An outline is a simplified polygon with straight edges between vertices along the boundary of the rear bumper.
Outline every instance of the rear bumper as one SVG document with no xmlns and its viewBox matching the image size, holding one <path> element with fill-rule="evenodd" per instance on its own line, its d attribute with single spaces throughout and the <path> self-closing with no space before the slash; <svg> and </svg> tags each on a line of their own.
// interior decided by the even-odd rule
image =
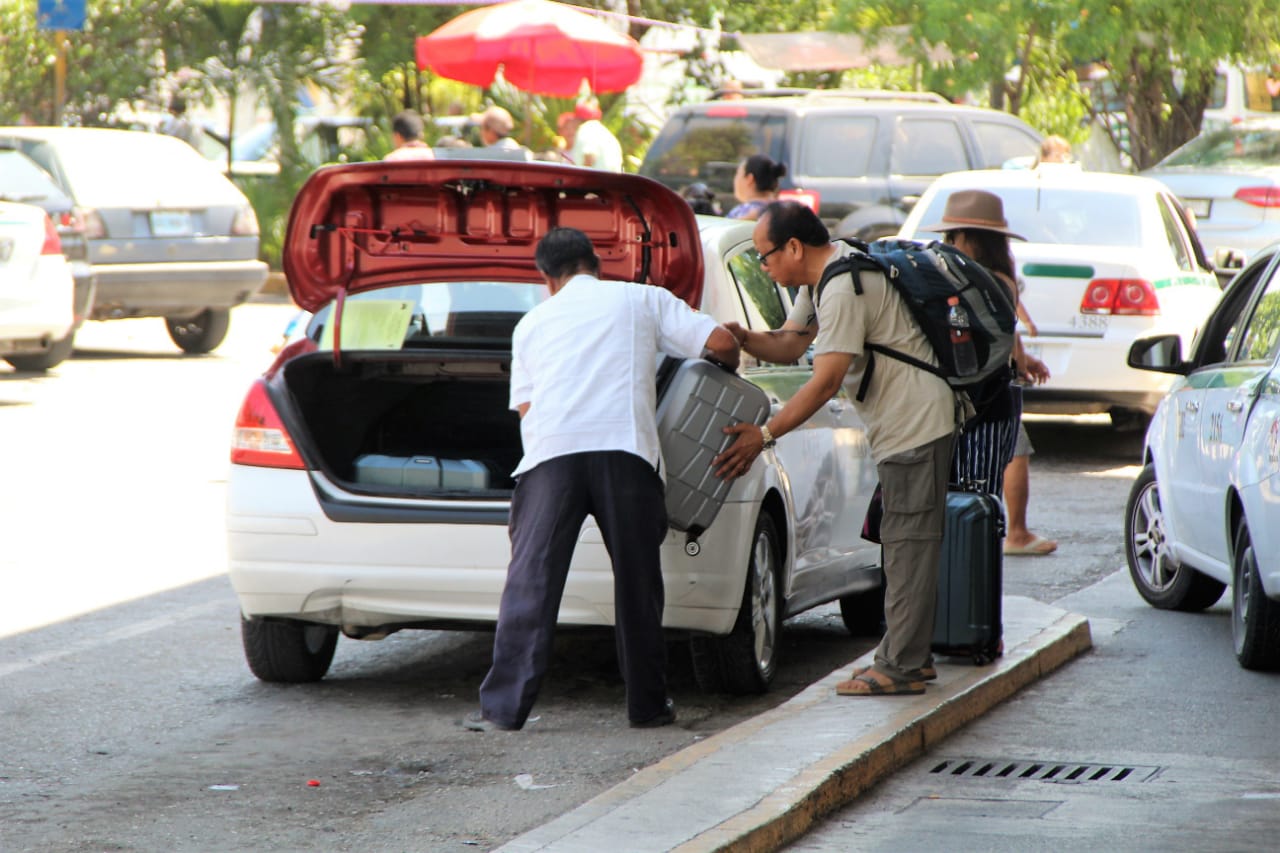
<svg viewBox="0 0 1280 853">
<path fill-rule="evenodd" d="M 96 299 L 90 317 L 96 320 L 148 316 L 184 317 L 193 315 L 207 308 L 230 308 L 245 302 L 262 288 L 268 275 L 268 265 L 258 260 L 122 264 L 97 264 L 93 268 L 97 281 Z"/>
<path fill-rule="evenodd" d="M 495 623 L 510 556 L 509 536 L 505 524 L 383 523 L 338 522 L 325 516 L 307 472 L 232 465 L 228 483 L 227 524 L 230 580 L 246 617 L 277 616 L 359 628 Z M 665 628 L 721 634 L 731 631 L 740 605 L 750 542 L 740 531 L 753 529 L 756 506 L 744 503 L 726 503 L 712 528 L 700 538 L 701 553 L 695 558 L 684 553 L 685 535 L 670 531 L 661 551 L 666 595 Z M 559 614 L 560 625 L 607 626 L 614 624 L 612 565 L 598 531 L 590 518 L 580 533 Z"/>
<path fill-rule="evenodd" d="M 1023 392 L 1024 411 L 1037 414 L 1081 414 L 1104 413 L 1116 408 L 1137 410 L 1149 414 L 1153 413 L 1175 378 L 1171 375 L 1128 368 L 1126 361 L 1131 338 L 1086 338 L 1042 337 L 1024 339 L 1024 345 L 1029 353 L 1043 360 L 1052 377 L 1045 385 L 1024 387 Z"/>
</svg>

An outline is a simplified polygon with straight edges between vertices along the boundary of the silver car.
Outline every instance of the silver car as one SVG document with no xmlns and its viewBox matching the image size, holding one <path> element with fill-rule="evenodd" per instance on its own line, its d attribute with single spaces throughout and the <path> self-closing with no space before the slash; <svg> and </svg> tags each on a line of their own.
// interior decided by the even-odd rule
<svg viewBox="0 0 1280 853">
<path fill-rule="evenodd" d="M 1207 255 L 1212 258 L 1218 250 L 1233 249 L 1244 259 L 1251 258 L 1258 250 L 1280 238 L 1280 118 L 1242 122 L 1220 129 L 1203 132 L 1167 156 L 1143 174 L 1160 180 L 1174 192 L 1188 211 L 1195 215 L 1198 235 Z"/>
<path fill-rule="evenodd" d="M 172 339 L 185 353 L 205 353 L 220 345 L 227 332 L 231 307 L 244 302 L 264 285 L 268 266 L 258 259 L 259 229 L 255 213 L 243 193 L 195 150 L 179 139 L 152 133 L 88 128 L 0 127 L 0 144 L 19 149 L 46 169 L 73 199 L 83 219 L 98 290 L 91 320 L 163 316 Z"/>
</svg>

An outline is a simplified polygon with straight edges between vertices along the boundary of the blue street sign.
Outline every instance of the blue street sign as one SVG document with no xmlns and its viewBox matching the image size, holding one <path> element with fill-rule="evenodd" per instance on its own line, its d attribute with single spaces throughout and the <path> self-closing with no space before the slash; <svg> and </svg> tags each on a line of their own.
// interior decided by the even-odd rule
<svg viewBox="0 0 1280 853">
<path fill-rule="evenodd" d="M 40 30 L 83 30 L 86 16 L 86 0 L 37 0 L 37 25 Z"/>
</svg>

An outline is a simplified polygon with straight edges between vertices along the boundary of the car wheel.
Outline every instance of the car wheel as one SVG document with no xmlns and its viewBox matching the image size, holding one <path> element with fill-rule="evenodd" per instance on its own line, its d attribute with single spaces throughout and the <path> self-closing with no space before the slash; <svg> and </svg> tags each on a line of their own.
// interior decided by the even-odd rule
<svg viewBox="0 0 1280 853">
<path fill-rule="evenodd" d="M 243 647 L 250 670 L 258 679 L 268 682 L 301 683 L 318 681 L 325 675 L 333 659 L 338 637 L 337 627 L 291 620 L 246 619 L 242 616 L 241 622 Z"/>
<path fill-rule="evenodd" d="M 1173 557 L 1167 537 L 1154 466 L 1146 465 L 1135 481 L 1126 505 L 1125 528 L 1125 552 L 1131 578 L 1138 592 L 1148 603 L 1157 608 L 1190 611 L 1202 610 L 1214 604 L 1224 592 L 1225 585 L 1193 569 L 1179 565 Z"/>
<path fill-rule="evenodd" d="M 839 603 L 842 620 L 850 635 L 857 637 L 877 637 L 883 635 L 884 625 L 884 598 L 885 592 L 883 571 L 880 571 L 878 585 L 871 589 L 847 595 L 840 598 Z"/>
<path fill-rule="evenodd" d="M 742 602 L 736 622 L 729 635 L 722 637 L 695 637 L 691 639 L 691 653 L 695 677 L 700 687 L 707 692 L 727 692 L 733 694 L 758 694 L 766 691 L 776 672 L 780 649 L 779 641 L 782 607 L 780 576 L 780 550 L 773 520 L 767 513 L 761 513 L 755 528 Z"/>
<path fill-rule="evenodd" d="M 209 308 L 190 318 L 183 319 L 165 318 L 166 327 L 173 342 L 186 353 L 201 354 L 210 352 L 223 342 L 229 329 L 229 309 L 215 309 Z"/>
<path fill-rule="evenodd" d="M 1274 670 L 1280 668 L 1280 604 L 1268 598 L 1261 584 L 1256 555 L 1247 523 L 1243 519 L 1236 535 L 1233 554 L 1232 629 L 1235 653 L 1240 666 L 1252 670 Z"/>
<path fill-rule="evenodd" d="M 5 358 L 16 370 L 23 371 L 42 372 L 57 366 L 71 356 L 73 350 L 75 333 L 71 332 L 62 339 L 54 343 L 48 351 L 39 354 L 10 356 Z"/>
</svg>

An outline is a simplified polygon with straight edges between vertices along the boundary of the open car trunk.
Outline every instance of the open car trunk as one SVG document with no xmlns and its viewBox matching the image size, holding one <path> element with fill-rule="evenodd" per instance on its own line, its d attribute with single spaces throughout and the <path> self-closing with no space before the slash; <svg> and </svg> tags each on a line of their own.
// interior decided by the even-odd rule
<svg viewBox="0 0 1280 853">
<path fill-rule="evenodd" d="M 374 494 L 494 499 L 509 497 L 514 482 L 510 475 L 523 455 L 518 414 L 509 409 L 509 352 L 413 352 L 393 353 L 345 352 L 341 366 L 335 366 L 331 352 L 319 352 L 293 359 L 284 368 L 284 381 L 291 398 L 291 432 L 327 474 L 351 490 Z"/>
</svg>

